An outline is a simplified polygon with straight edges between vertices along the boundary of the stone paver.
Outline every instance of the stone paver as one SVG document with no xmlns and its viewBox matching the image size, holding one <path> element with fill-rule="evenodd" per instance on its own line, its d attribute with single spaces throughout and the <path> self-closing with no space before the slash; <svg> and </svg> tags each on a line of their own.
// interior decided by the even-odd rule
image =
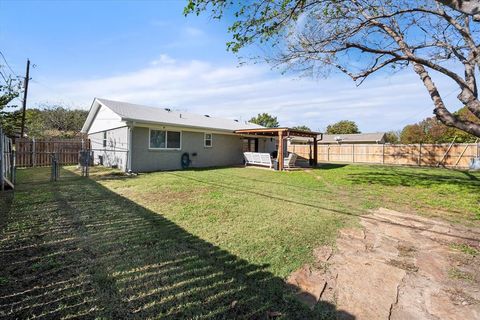
<svg viewBox="0 0 480 320">
<path fill-rule="evenodd" d="M 358 319 L 480 319 L 480 256 L 471 255 L 452 248 L 452 244 L 466 244 L 480 251 L 480 229 L 452 225 L 445 222 L 381 208 L 370 214 L 360 218 L 362 228 L 342 230 L 339 235 L 336 250 L 332 253 L 328 247 L 315 248 L 316 263 L 312 266 L 306 266 L 294 272 L 287 281 L 299 289 L 299 297 L 311 306 L 316 302 L 323 301 L 336 304 L 338 310 L 344 311 Z"/>
</svg>

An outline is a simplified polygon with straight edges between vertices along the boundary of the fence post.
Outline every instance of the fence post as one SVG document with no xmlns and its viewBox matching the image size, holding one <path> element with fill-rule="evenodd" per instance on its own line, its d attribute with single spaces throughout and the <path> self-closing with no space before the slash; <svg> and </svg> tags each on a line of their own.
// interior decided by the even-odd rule
<svg viewBox="0 0 480 320">
<path fill-rule="evenodd" d="M 4 191 L 5 187 L 4 176 L 4 140 L 3 131 L 1 127 L 0 130 L 0 179 L 1 191 Z"/>
<path fill-rule="evenodd" d="M 59 169 L 57 156 L 55 152 L 52 152 L 51 155 L 51 181 L 57 181 L 59 177 Z"/>
<path fill-rule="evenodd" d="M 86 169 L 85 167 L 86 173 L 86 177 L 89 177 L 89 172 L 90 156 L 90 150 L 87 150 Z"/>
<path fill-rule="evenodd" d="M 382 164 L 386 163 L 385 162 L 385 143 L 383 143 L 382 146 Z"/>
<path fill-rule="evenodd" d="M 330 162 L 330 151 L 329 153 L 330 149 L 330 145 L 328 144 L 327 144 L 327 162 Z"/>
<path fill-rule="evenodd" d="M 355 161 L 355 153 L 354 144 L 352 144 L 352 163 L 356 162 Z"/>
<path fill-rule="evenodd" d="M 421 161 L 422 151 L 421 153 L 422 147 L 422 143 L 419 143 L 419 151 L 418 162 L 418 166 L 421 166 Z"/>
<path fill-rule="evenodd" d="M 16 150 L 12 150 L 12 161 L 11 178 L 12 184 L 16 185 Z"/>
<path fill-rule="evenodd" d="M 35 167 L 36 165 L 36 142 L 34 136 L 32 139 L 32 166 Z"/>
</svg>

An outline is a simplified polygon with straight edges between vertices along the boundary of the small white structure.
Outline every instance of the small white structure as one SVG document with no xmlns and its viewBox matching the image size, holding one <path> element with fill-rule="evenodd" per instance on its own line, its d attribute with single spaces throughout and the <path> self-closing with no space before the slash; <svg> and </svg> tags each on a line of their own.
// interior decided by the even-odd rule
<svg viewBox="0 0 480 320">
<path fill-rule="evenodd" d="M 246 165 L 255 165 L 266 166 L 270 168 L 274 167 L 273 166 L 273 161 L 271 155 L 268 153 L 247 152 L 244 152 L 245 164 Z"/>
</svg>

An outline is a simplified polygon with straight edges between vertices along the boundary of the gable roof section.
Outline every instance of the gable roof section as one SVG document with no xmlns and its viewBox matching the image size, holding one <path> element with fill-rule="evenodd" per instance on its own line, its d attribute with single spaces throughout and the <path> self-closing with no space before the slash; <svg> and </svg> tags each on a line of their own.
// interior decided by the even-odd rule
<svg viewBox="0 0 480 320">
<path fill-rule="evenodd" d="M 382 132 L 378 133 L 371 133 L 349 134 L 324 134 L 322 140 L 318 143 L 339 143 L 337 142 L 346 143 L 352 143 L 373 142 L 378 143 L 384 142 L 385 133 Z"/>
<path fill-rule="evenodd" d="M 96 98 L 93 103 L 86 121 L 81 132 L 87 132 L 95 119 L 96 114 L 101 105 L 105 106 L 121 117 L 121 121 L 134 121 L 143 123 L 147 123 L 178 126 L 229 131 L 233 131 L 241 129 L 248 129 L 261 128 L 263 127 L 246 121 L 238 121 L 230 119 L 219 118 L 185 112 L 180 112 L 158 107 L 152 107 L 129 103 Z"/>
</svg>

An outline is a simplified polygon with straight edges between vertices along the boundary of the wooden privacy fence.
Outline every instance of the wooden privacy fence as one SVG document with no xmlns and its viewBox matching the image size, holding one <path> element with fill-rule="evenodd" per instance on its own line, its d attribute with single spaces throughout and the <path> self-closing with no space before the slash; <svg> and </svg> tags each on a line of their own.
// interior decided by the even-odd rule
<svg viewBox="0 0 480 320">
<path fill-rule="evenodd" d="M 413 165 L 420 166 L 442 166 L 449 167 L 468 168 L 472 157 L 480 157 L 480 148 L 478 143 L 471 143 L 469 144 L 411 144 L 407 145 L 375 144 L 346 144 L 318 145 L 318 162 L 325 162 L 369 163 L 376 164 Z M 298 145 L 292 144 L 287 147 L 290 152 L 296 153 L 299 157 L 307 160 L 311 158 L 313 150 L 313 146 L 307 145 Z"/>
<path fill-rule="evenodd" d="M 66 165 L 77 164 L 79 160 L 79 153 L 81 150 L 90 149 L 90 139 L 66 139 L 46 140 L 24 139 L 16 139 L 15 143 L 16 159 L 16 167 L 51 166 L 51 155 L 55 153 L 60 165 Z"/>
</svg>

